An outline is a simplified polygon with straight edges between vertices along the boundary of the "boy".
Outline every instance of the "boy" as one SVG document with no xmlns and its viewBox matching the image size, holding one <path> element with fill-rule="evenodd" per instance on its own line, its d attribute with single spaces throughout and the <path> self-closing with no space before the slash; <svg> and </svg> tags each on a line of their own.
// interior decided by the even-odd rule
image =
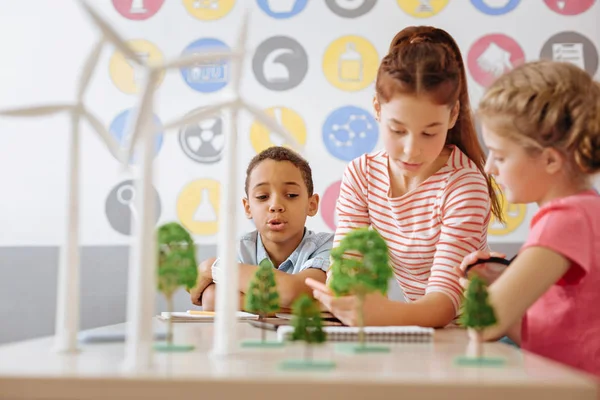
<svg viewBox="0 0 600 400">
<path fill-rule="evenodd" d="M 246 217 L 253 220 L 257 229 L 243 236 L 238 251 L 239 271 L 240 309 L 244 308 L 244 295 L 259 263 L 266 258 L 270 260 L 276 269 L 275 278 L 280 298 L 280 308 L 289 310 L 293 301 L 301 294 L 306 293 L 312 297 L 312 290 L 305 283 L 305 279 L 309 277 L 324 283 L 329 265 L 329 254 L 333 241 L 333 233 L 316 233 L 305 229 L 306 216 L 313 216 L 318 212 L 319 196 L 313 192 L 312 172 L 308 162 L 294 152 L 284 147 L 270 147 L 253 158 L 249 164 L 246 173 L 244 207 Z M 207 311 L 214 310 L 215 302 L 216 277 L 219 269 L 219 259 L 212 258 L 200 263 L 197 284 L 190 292 L 192 304 L 200 305 Z"/>
</svg>

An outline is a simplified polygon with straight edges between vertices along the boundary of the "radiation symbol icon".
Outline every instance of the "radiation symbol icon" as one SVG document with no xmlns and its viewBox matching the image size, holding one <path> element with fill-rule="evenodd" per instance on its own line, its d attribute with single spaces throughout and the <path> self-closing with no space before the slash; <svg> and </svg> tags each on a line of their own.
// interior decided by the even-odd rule
<svg viewBox="0 0 600 400">
<path fill-rule="evenodd" d="M 503 217 L 505 221 L 504 223 L 499 222 L 493 214 L 491 218 L 488 229 L 488 234 L 494 236 L 505 236 L 515 231 L 524 221 L 527 213 L 527 206 L 524 204 L 516 204 L 508 203 L 500 189 L 494 184 L 494 189 L 498 197 L 499 196 Z"/>
<path fill-rule="evenodd" d="M 196 162 L 209 164 L 218 162 L 222 158 L 225 141 L 223 126 L 223 116 L 217 113 L 216 115 L 206 118 L 199 122 L 187 125 L 181 128 L 179 135 L 179 143 L 184 153 L 191 159 Z M 191 112 L 190 115 L 196 112 L 203 111 L 203 107 Z"/>
</svg>

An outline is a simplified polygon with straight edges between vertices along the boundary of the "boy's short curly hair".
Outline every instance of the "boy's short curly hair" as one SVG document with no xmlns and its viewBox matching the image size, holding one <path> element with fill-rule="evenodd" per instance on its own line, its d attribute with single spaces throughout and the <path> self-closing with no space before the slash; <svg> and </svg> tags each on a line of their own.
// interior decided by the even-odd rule
<svg viewBox="0 0 600 400">
<path fill-rule="evenodd" d="M 256 166 L 264 160 L 272 160 L 280 162 L 285 161 L 290 162 L 300 170 L 302 176 L 308 192 L 308 196 L 312 196 L 314 191 L 311 168 L 308 162 L 298 154 L 291 149 L 281 146 L 273 146 L 264 150 L 251 159 L 246 171 L 245 188 L 246 197 L 248 195 L 250 175 Z"/>
</svg>

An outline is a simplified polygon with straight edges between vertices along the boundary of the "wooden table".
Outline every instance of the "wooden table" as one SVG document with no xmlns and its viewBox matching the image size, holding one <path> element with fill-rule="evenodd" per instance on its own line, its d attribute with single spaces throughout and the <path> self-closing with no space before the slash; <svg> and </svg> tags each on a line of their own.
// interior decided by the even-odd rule
<svg viewBox="0 0 600 400">
<path fill-rule="evenodd" d="M 0 399 L 111 399 L 128 398 L 188 400 L 193 399 L 259 399 L 263 400 L 378 399 L 519 399 L 600 399 L 596 379 L 501 343 L 485 343 L 485 352 L 491 356 L 506 357 L 506 365 L 501 368 L 456 367 L 454 357 L 464 354 L 467 342 L 466 332 L 458 329 L 437 330 L 432 343 L 391 344 L 391 353 L 379 354 L 346 355 L 336 352 L 333 342 L 313 351 L 316 357 L 334 360 L 338 367 L 331 371 L 292 372 L 279 369 L 278 365 L 282 360 L 302 357 L 303 344 L 292 344 L 280 349 L 240 349 L 234 357 L 218 358 L 211 355 L 213 328 L 211 323 L 175 323 L 175 342 L 197 345 L 196 350 L 186 353 L 155 353 L 153 371 L 126 373 L 122 371 L 124 343 L 86 344 L 78 355 L 59 355 L 51 353 L 52 337 L 0 346 Z M 260 330 L 245 323 L 238 323 L 238 338 L 259 338 Z M 123 324 L 102 328 L 112 330 L 124 330 Z M 157 327 L 164 328 L 164 323 L 155 320 Z M 275 339 L 275 332 L 268 332 L 268 337 Z"/>
</svg>

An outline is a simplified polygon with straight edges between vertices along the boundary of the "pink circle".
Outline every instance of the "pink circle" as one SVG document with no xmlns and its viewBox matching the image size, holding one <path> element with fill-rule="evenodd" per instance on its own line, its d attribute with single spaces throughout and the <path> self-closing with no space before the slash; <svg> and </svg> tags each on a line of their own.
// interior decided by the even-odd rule
<svg viewBox="0 0 600 400">
<path fill-rule="evenodd" d="M 164 3 L 164 0 L 112 0 L 113 5 L 118 13 L 124 17 L 131 20 L 144 20 L 148 19 L 157 13 Z"/>
<path fill-rule="evenodd" d="M 577 15 L 583 13 L 589 9 L 595 2 L 595 0 L 543 0 L 550 9 L 559 14 L 566 15 Z"/>
<path fill-rule="evenodd" d="M 491 83 L 504 73 L 525 62 L 525 56 L 523 50 L 515 40 L 503 34 L 491 34 L 480 38 L 472 45 L 469 51 L 467 60 L 469 71 L 476 82 L 485 87 L 489 86 Z"/>
<path fill-rule="evenodd" d="M 341 180 L 336 182 L 335 182 L 328 187 L 324 193 L 321 204 L 321 214 L 324 221 L 329 228 L 333 231 L 335 231 L 337 226 L 335 215 L 336 204 L 339 196 L 341 185 Z"/>
</svg>

